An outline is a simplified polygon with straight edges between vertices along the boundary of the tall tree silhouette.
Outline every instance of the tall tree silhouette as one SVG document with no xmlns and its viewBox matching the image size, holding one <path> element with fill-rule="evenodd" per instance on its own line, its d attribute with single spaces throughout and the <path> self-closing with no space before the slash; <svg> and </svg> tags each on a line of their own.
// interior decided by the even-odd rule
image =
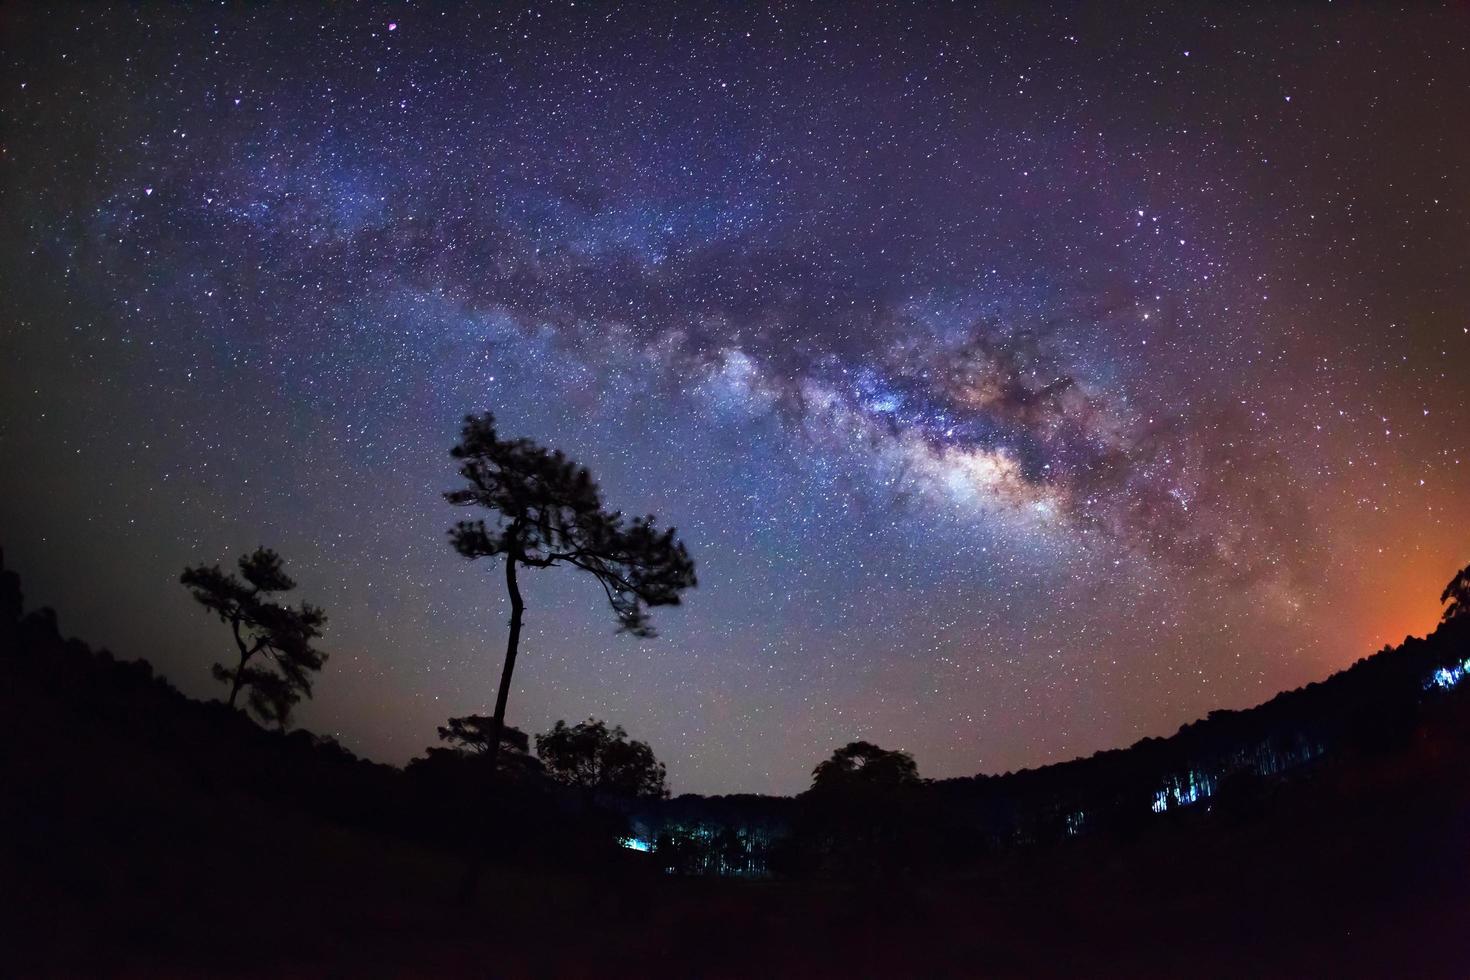
<svg viewBox="0 0 1470 980">
<path fill-rule="evenodd" d="M 1443 613 L 1442 621 L 1446 622 L 1470 615 L 1470 565 L 1463 569 L 1449 582 L 1439 600 L 1447 605 Z"/>
<path fill-rule="evenodd" d="M 467 485 L 444 494 L 451 504 L 490 510 L 493 518 L 461 521 L 448 531 L 453 548 L 467 559 L 503 556 L 511 611 L 508 639 L 486 755 L 492 773 L 499 750 L 507 700 L 515 664 L 525 605 L 519 586 L 519 569 L 569 565 L 596 578 L 622 630 L 641 636 L 654 635 L 648 612 L 652 607 L 679 604 L 682 591 L 696 584 L 693 562 L 672 528 L 658 531 L 651 515 L 630 520 L 604 507 L 599 489 L 588 471 L 557 451 L 549 450 L 529 440 L 500 438 L 492 414 L 465 417 L 460 442 L 450 450 Z"/>
<path fill-rule="evenodd" d="M 284 572 L 279 554 L 263 546 L 237 560 L 240 576 L 222 571 L 218 565 L 187 567 L 179 580 L 204 607 L 230 626 L 239 657 L 233 669 L 216 662 L 211 671 L 216 679 L 230 685 L 228 703 L 233 707 L 241 691 L 247 689 L 250 707 L 263 719 L 286 725 L 293 707 L 303 697 L 311 698 L 313 675 L 323 668 L 327 655 L 313 646 L 327 620 L 321 609 L 303 601 L 297 608 L 278 603 L 271 597 L 294 589 L 297 583 Z"/>
</svg>

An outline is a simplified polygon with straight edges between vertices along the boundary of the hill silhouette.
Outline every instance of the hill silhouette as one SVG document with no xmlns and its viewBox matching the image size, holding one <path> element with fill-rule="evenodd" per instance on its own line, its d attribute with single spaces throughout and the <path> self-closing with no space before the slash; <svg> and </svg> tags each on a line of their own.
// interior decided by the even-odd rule
<svg viewBox="0 0 1470 980">
<path fill-rule="evenodd" d="M 1 879 L 18 902 L 6 920 L 21 975 L 338 974 L 479 975 L 492 952 L 501 975 L 803 973 L 1060 975 L 1102 962 L 1130 975 L 1246 971 L 1377 974 L 1390 965 L 1407 973 L 1453 975 L 1463 958 L 1444 940 L 1466 910 L 1464 832 L 1470 816 L 1470 685 L 1461 685 L 1470 649 L 1466 616 L 1250 710 L 1216 712 L 1169 737 L 1030 771 L 934 781 L 910 779 L 783 799 L 748 795 L 635 800 L 568 789 L 526 764 L 523 777 L 492 781 L 442 749 L 404 770 L 359 758 L 326 736 L 264 728 L 238 709 L 185 697 L 143 661 L 127 662 L 63 635 L 53 610 L 25 611 L 19 578 L 0 564 L 0 713 L 5 719 Z M 467 844 L 495 840 L 485 891 L 503 900 L 494 919 L 453 899 Z"/>
</svg>

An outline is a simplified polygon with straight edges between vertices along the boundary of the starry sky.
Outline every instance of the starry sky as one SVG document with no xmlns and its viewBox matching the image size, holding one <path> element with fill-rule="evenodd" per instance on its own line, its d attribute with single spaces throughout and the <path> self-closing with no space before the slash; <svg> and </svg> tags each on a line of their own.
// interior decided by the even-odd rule
<svg viewBox="0 0 1470 980">
<path fill-rule="evenodd" d="M 297 720 L 371 757 L 401 763 L 433 742 L 436 724 L 492 705 L 509 607 L 496 568 L 462 561 L 447 546 L 452 445 L 465 412 L 494 410 L 504 430 L 562 448 L 593 469 L 612 505 L 676 525 L 699 565 L 700 586 L 681 608 L 656 611 L 657 639 L 620 637 L 595 583 L 570 570 L 527 573 L 528 620 L 508 720 L 530 731 L 595 714 L 652 743 L 678 792 L 798 791 L 831 748 L 857 737 L 913 752 L 928 777 L 1007 771 L 1164 734 L 1212 709 L 1250 705 L 1434 625 L 1439 588 L 1470 555 L 1470 12 L 1461 7 L 1257 5 L 543 5 L 6 6 L 0 18 L 0 537 L 33 602 L 58 606 L 66 630 L 153 664 L 190 695 L 217 695 L 207 669 L 230 641 L 176 583 L 179 569 L 269 544 L 329 617 L 329 664 Z"/>
</svg>

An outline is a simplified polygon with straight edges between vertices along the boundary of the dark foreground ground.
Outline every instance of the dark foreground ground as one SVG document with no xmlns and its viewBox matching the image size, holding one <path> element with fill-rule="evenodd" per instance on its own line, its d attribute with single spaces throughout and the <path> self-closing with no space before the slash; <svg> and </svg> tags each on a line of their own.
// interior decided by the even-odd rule
<svg viewBox="0 0 1470 980">
<path fill-rule="evenodd" d="M 1096 837 L 998 854 L 976 868 L 941 877 L 751 882 L 654 875 L 631 853 L 627 865 L 588 874 L 497 866 L 487 871 L 478 906 L 460 907 L 453 898 L 462 863 L 454 855 L 342 826 L 245 796 L 197 791 L 187 776 L 125 741 L 46 729 L 51 713 L 11 691 L 6 703 L 3 806 L 8 828 L 0 853 L 1 973 L 25 976 L 462 976 L 489 977 L 669 976 L 1464 976 L 1470 972 L 1470 793 L 1464 725 L 1457 717 L 1379 759 L 1284 790 L 1266 813 L 1160 821 L 1133 841 Z M 81 781 L 67 778 L 68 756 L 80 746 L 106 759 Z"/>
</svg>

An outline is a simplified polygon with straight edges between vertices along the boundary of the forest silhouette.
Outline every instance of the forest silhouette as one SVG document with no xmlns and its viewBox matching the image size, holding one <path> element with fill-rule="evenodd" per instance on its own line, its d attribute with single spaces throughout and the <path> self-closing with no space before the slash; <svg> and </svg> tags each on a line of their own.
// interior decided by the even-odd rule
<svg viewBox="0 0 1470 980">
<path fill-rule="evenodd" d="M 222 924 L 282 901 L 301 918 L 252 936 L 237 952 L 251 969 L 336 958 L 336 935 L 367 943 L 346 956 L 371 973 L 398 955 L 442 957 L 429 972 L 584 973 L 600 961 L 612 972 L 740 974 L 755 947 L 723 938 L 733 923 L 809 971 L 967 972 L 985 955 L 996 972 L 1055 972 L 1104 945 L 1136 975 L 1170 972 L 1196 946 L 1220 955 L 1220 924 L 1246 929 L 1248 898 L 1280 918 L 1283 898 L 1261 897 L 1274 877 L 1290 883 L 1294 902 L 1351 894 L 1388 940 L 1465 908 L 1455 875 L 1470 870 L 1463 848 L 1443 851 L 1470 812 L 1470 694 L 1470 567 L 1445 586 L 1440 627 L 1249 710 L 1217 711 L 1169 736 L 1038 769 L 954 779 L 923 779 L 912 756 L 856 739 L 814 763 L 811 788 L 795 797 L 670 795 L 664 764 L 618 724 L 590 718 L 533 735 L 505 723 L 522 610 L 519 573 L 568 565 L 596 580 L 620 630 L 648 635 L 652 608 L 675 605 L 695 581 L 693 561 L 673 530 L 608 509 L 590 473 L 558 452 L 499 434 L 490 415 L 468 417 L 452 454 L 465 485 L 446 494 L 450 503 L 484 512 L 451 528 L 450 543 L 464 558 L 501 561 L 512 609 L 493 714 L 445 718 L 435 743 L 402 769 L 360 758 L 332 738 L 290 726 L 292 707 L 331 677 L 321 643 L 328 613 L 309 602 L 283 603 L 295 587 L 281 555 L 263 547 L 242 556 L 234 572 L 197 564 L 180 575 L 192 598 L 224 625 L 213 674 L 228 690 L 223 702 L 187 698 L 142 660 L 124 661 L 63 634 L 53 609 L 26 610 L 20 577 L 0 560 L 0 669 L 3 673 L 5 881 L 39 900 L 12 917 L 18 961 L 39 972 L 189 972 L 221 966 Z M 1273 943 L 1347 965 L 1384 950 L 1319 946 L 1343 926 L 1320 908 L 1269 928 Z M 1117 922 L 1183 926 L 1193 915 L 1200 940 L 1157 959 L 1117 940 Z M 1061 914 L 1072 931 L 1041 970 L 1025 949 L 1049 931 L 1048 914 Z M 1454 959 L 1418 946 L 1409 958 L 1430 972 Z M 960 936 L 970 915 L 987 919 L 984 940 Z M 1250 969 L 1251 951 L 1233 947 L 1220 962 Z M 842 945 L 856 928 L 874 939 Z M 1080 920 L 1115 902 L 1096 923 Z M 84 925 L 89 941 L 67 943 Z"/>
</svg>

